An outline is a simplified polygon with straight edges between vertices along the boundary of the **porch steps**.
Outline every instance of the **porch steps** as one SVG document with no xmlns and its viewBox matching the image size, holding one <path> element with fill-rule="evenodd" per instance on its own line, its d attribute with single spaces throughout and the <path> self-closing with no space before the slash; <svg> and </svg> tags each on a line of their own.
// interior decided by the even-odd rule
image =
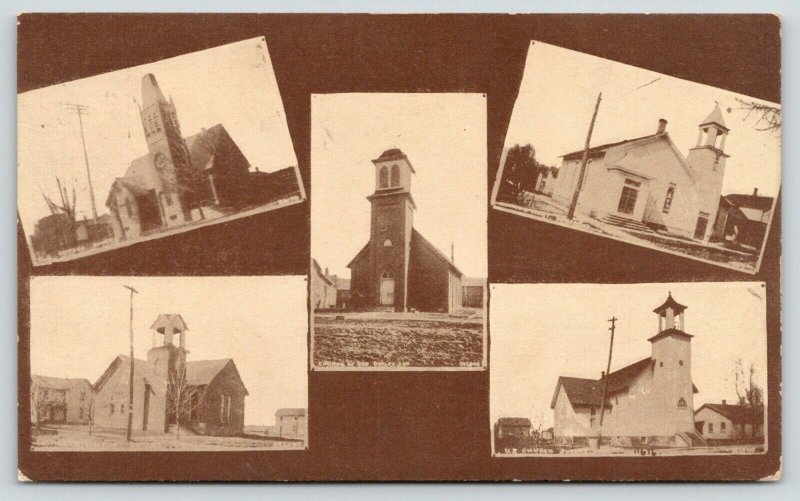
<svg viewBox="0 0 800 501">
<path fill-rule="evenodd" d="M 652 232 L 643 222 L 612 214 L 608 214 L 601 218 L 601 221 L 607 224 L 627 229 L 645 232 Z"/>
<path fill-rule="evenodd" d="M 692 447 L 699 446 L 706 446 L 708 445 L 706 440 L 696 432 L 690 431 L 682 434 L 685 435 L 689 438 Z"/>
</svg>

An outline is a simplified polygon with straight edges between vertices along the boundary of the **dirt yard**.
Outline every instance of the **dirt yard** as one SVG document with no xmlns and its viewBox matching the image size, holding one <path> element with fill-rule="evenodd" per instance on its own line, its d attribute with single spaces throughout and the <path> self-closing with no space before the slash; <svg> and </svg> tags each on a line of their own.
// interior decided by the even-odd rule
<svg viewBox="0 0 800 501">
<path fill-rule="evenodd" d="M 280 450 L 303 449 L 306 445 L 301 441 L 259 438 L 255 436 L 239 437 L 216 437 L 196 435 L 182 429 L 180 439 L 174 434 L 163 434 L 147 432 L 135 432 L 131 442 L 127 442 L 125 430 L 94 428 L 89 436 L 87 425 L 53 425 L 49 424 L 39 428 L 32 428 L 32 451 L 39 451 L 204 451 L 247 450 L 260 449 Z"/>
<path fill-rule="evenodd" d="M 373 312 L 333 314 L 317 314 L 314 318 L 314 364 L 319 367 L 481 367 L 483 360 L 484 323 L 480 311 L 470 311 L 459 316 L 425 313 L 379 313 Z"/>
</svg>

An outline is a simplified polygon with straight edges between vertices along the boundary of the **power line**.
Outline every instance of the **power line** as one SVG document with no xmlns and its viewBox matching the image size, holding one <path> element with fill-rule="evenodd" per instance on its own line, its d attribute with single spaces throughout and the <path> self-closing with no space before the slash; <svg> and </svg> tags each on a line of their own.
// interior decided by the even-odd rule
<svg viewBox="0 0 800 501">
<path fill-rule="evenodd" d="M 85 105 L 79 104 L 65 103 L 68 109 L 78 114 L 82 142 L 87 178 L 89 189 L 93 219 L 97 222 L 98 216 L 96 206 L 95 197 L 92 183 L 87 151 L 83 126 L 82 122 L 82 118 L 84 115 L 88 115 L 89 107 Z"/>
</svg>

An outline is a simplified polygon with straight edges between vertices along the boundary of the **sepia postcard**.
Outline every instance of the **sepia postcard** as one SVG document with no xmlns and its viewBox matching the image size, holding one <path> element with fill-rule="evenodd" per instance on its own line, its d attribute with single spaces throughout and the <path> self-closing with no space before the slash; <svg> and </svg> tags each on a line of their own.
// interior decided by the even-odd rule
<svg viewBox="0 0 800 501">
<path fill-rule="evenodd" d="M 763 282 L 642 284 L 492 284 L 490 402 L 493 454 L 497 456 L 654 456 L 763 454 L 767 449 L 766 415 L 767 406 L 766 290 Z"/>
<path fill-rule="evenodd" d="M 499 210 L 753 274 L 758 271 L 780 186 L 781 162 L 780 105 L 535 41 L 530 46 L 520 88 L 505 139 L 505 144 L 492 196 L 492 206 Z"/>
<path fill-rule="evenodd" d="M 18 99 L 18 211 L 34 266 L 77 258 L 286 206 L 306 199 L 281 99 L 265 41 L 262 37 L 19 94 Z"/>
<path fill-rule="evenodd" d="M 31 278 L 30 393 L 31 450 L 38 451 L 199 451 L 300 450 L 307 448 L 307 277 L 121 277 L 39 276 Z"/>
<path fill-rule="evenodd" d="M 312 165 L 311 242 L 312 367 L 317 370 L 393 370 L 438 369 L 449 370 L 480 369 L 485 368 L 485 292 L 487 261 L 486 200 L 486 96 L 479 94 L 337 94 L 312 96 Z"/>
</svg>

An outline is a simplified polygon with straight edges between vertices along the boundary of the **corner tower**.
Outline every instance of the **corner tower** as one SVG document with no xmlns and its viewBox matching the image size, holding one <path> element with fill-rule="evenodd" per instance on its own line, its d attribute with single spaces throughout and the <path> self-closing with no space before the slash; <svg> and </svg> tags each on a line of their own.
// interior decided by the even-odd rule
<svg viewBox="0 0 800 501">
<path fill-rule="evenodd" d="M 725 123 L 719 104 L 716 104 L 713 110 L 699 125 L 696 145 L 688 152 L 687 161 L 692 168 L 697 182 L 699 211 L 694 233 L 694 238 L 700 240 L 707 241 L 711 234 L 717 211 L 725 172 L 726 159 L 730 156 L 724 152 L 727 136 L 730 132 Z"/>
<path fill-rule="evenodd" d="M 657 434 L 672 435 L 677 431 L 690 432 L 694 431 L 694 410 L 693 401 L 694 387 L 691 374 L 691 335 L 685 332 L 685 311 L 687 307 L 677 302 L 670 293 L 665 302 L 652 311 L 658 315 L 658 333 L 649 339 L 652 345 L 653 375 L 653 412 L 659 416 L 659 426 L 664 428 Z"/>
<path fill-rule="evenodd" d="M 150 327 L 153 332 L 153 347 L 148 351 L 147 358 L 148 363 L 158 375 L 169 381 L 179 364 L 186 363 L 185 334 L 188 328 L 180 314 L 161 314 Z M 158 336 L 164 336 L 159 346 L 157 340 Z M 175 346 L 176 337 L 178 342 Z"/>
<path fill-rule="evenodd" d="M 182 134 L 175 106 L 171 96 L 169 101 L 165 98 L 153 74 L 145 74 L 142 79 L 142 103 L 140 109 L 140 114 L 149 152 L 159 178 L 161 187 L 159 195 L 160 203 L 165 203 L 163 196 L 177 195 L 180 199 L 186 221 L 192 217 L 189 207 L 189 194 L 195 190 L 191 189 L 193 181 L 193 172 L 188 147 Z"/>
<path fill-rule="evenodd" d="M 378 158 L 373 160 L 375 176 L 375 192 L 367 197 L 371 204 L 370 255 L 369 302 L 377 306 L 392 308 L 396 311 L 406 311 L 408 296 L 408 276 L 410 247 L 413 224 L 413 218 L 416 207 L 411 194 L 411 178 L 415 171 L 407 156 L 400 149 L 395 148 L 384 151 Z"/>
</svg>

